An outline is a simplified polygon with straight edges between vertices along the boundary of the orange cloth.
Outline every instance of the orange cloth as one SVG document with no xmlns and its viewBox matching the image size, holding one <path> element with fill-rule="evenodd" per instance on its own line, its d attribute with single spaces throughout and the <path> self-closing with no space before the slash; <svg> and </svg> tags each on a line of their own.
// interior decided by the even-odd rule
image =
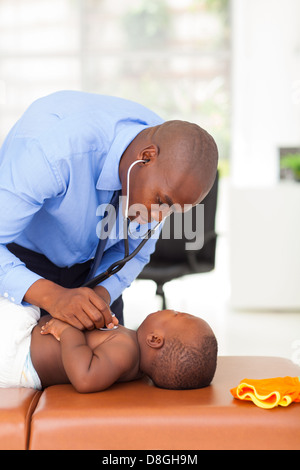
<svg viewBox="0 0 300 470">
<path fill-rule="evenodd" d="M 251 401 L 259 407 L 266 409 L 270 409 L 279 405 L 285 407 L 294 402 L 300 402 L 300 377 L 290 377 L 280 377 L 268 379 L 255 380 L 255 379 L 243 379 L 238 386 L 230 390 L 233 396 L 238 399 Z"/>
</svg>

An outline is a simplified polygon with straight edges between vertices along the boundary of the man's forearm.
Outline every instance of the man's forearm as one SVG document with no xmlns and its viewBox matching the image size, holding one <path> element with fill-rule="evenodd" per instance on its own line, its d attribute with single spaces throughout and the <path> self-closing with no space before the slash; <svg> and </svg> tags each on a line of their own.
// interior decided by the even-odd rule
<svg viewBox="0 0 300 470">
<path fill-rule="evenodd" d="M 0 244 L 0 295 L 7 297 L 12 301 L 20 305 L 23 300 L 24 295 L 30 286 L 38 280 L 42 279 L 42 277 L 28 269 L 23 262 L 7 249 L 6 245 Z"/>
<path fill-rule="evenodd" d="M 53 282 L 45 279 L 40 279 L 33 283 L 27 291 L 24 297 L 24 301 L 32 304 L 44 309 L 44 310 L 48 311 L 54 296 L 57 295 L 62 295 L 64 288 Z M 94 288 L 95 293 L 105 301 L 108 306 L 110 303 L 110 295 L 108 291 L 103 287 L 99 285 Z"/>
<path fill-rule="evenodd" d="M 106 289 L 99 287 L 96 291 L 92 289 L 85 287 L 71 289 L 62 287 L 50 281 L 44 279 L 40 279 L 31 285 L 24 296 L 24 300 L 37 306 L 45 310 L 54 318 L 62 320 L 79 329 L 88 329 L 99 328 L 104 326 L 113 327 L 113 320 L 109 306 L 110 296 Z"/>
<path fill-rule="evenodd" d="M 64 294 L 63 293 L 64 288 L 53 282 L 45 279 L 40 279 L 33 283 L 30 287 L 25 294 L 24 301 L 37 306 L 49 312 L 51 309 L 51 305 L 53 302 L 54 297 Z"/>
</svg>

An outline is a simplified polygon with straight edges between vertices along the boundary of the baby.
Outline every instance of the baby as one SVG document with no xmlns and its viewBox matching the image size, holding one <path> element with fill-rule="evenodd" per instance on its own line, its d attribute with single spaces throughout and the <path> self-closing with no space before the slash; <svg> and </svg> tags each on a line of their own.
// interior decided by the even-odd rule
<svg viewBox="0 0 300 470">
<path fill-rule="evenodd" d="M 3 315 L 0 301 L 0 332 L 5 331 L 5 335 L 1 333 L 0 387 L 31 387 L 39 389 L 56 384 L 71 383 L 78 392 L 84 393 L 104 390 L 116 382 L 135 380 L 143 375 L 149 376 L 157 387 L 172 389 L 180 389 L 201 388 L 209 385 L 215 373 L 217 358 L 217 342 L 211 327 L 203 320 L 190 314 L 167 310 L 159 311 L 148 315 L 136 331 L 118 325 L 118 329 L 82 331 L 60 320 L 45 316 L 39 319 L 39 310 L 32 306 L 26 307 L 26 315 L 23 306 L 18 310 L 16 305 L 11 306 L 11 318 L 15 315 L 19 316 L 16 326 L 27 316 L 26 326 L 13 328 L 13 322 L 8 321 L 9 324 L 4 331 Z M 28 350 L 21 364 L 20 349 L 25 351 Z M 10 317 L 6 307 L 5 318 Z M 4 335 L 7 348 L 3 348 Z M 8 345 L 15 341 L 13 349 Z M 22 312 L 23 319 L 19 319 Z M 17 339 L 15 334 L 17 329 Z"/>
</svg>

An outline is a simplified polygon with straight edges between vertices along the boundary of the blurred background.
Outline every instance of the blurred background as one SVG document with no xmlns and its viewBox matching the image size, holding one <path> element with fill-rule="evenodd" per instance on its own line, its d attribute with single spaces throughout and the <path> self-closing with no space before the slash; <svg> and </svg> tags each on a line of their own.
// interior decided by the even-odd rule
<svg viewBox="0 0 300 470">
<path fill-rule="evenodd" d="M 167 283 L 165 289 L 168 307 L 198 315 L 207 320 L 215 331 L 221 355 L 265 355 L 286 357 L 300 364 L 300 4 L 298 0 L 0 0 L 0 145 L 9 130 L 31 102 L 40 97 L 61 89 L 72 89 L 119 96 L 140 102 L 167 119 L 181 119 L 195 122 L 209 131 L 217 142 L 220 154 L 218 199 L 216 218 L 217 245 L 214 269 L 208 273 L 187 275 Z M 138 279 L 124 294 L 126 327 L 136 328 L 148 313 L 161 308 L 154 281 Z"/>
</svg>

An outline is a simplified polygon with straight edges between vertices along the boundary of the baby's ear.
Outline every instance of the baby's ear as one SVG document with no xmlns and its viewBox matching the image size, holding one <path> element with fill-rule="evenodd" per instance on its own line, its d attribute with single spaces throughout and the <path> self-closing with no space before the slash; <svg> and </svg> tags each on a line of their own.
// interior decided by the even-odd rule
<svg viewBox="0 0 300 470">
<path fill-rule="evenodd" d="M 155 333 L 151 333 L 147 335 L 146 340 L 147 345 L 153 348 L 159 349 L 160 348 L 164 345 L 164 338 L 162 335 Z"/>
</svg>

